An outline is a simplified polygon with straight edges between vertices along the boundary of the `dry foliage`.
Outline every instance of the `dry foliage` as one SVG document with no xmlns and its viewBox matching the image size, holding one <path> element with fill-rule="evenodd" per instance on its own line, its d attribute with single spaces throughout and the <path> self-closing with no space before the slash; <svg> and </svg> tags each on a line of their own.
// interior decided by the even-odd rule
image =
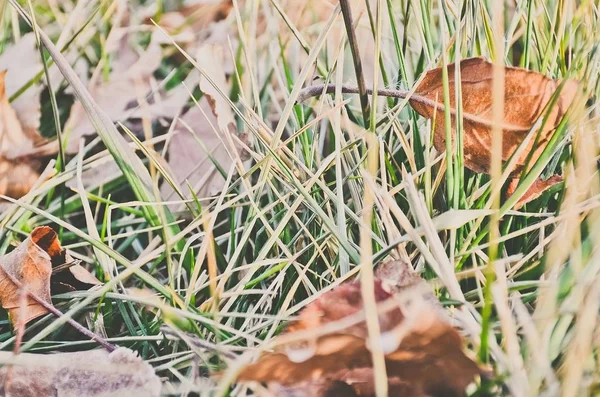
<svg viewBox="0 0 600 397">
<path fill-rule="evenodd" d="M 276 384 L 275 389 L 290 391 L 299 390 L 309 393 L 299 395 L 347 395 L 370 396 L 374 395 L 372 363 L 367 341 L 368 333 L 364 318 L 363 303 L 360 283 L 355 282 L 344 284 L 323 295 L 303 310 L 298 321 L 289 326 L 285 334 L 286 339 L 301 334 L 301 342 L 285 343 L 274 352 L 266 354 L 256 363 L 245 368 L 239 375 L 238 381 L 255 381 Z M 462 339 L 450 324 L 440 310 L 430 303 L 431 293 L 401 261 L 386 265 L 386 281 L 377 280 L 374 287 L 379 310 L 379 321 L 391 395 L 432 396 L 463 396 L 465 388 L 480 372 L 479 368 L 462 350 Z M 318 336 L 307 336 L 318 332 L 326 326 L 330 327 L 353 319 L 358 321 L 335 331 Z M 393 267 L 399 267 L 399 272 L 393 272 Z"/>
<path fill-rule="evenodd" d="M 204 45 L 197 50 L 196 58 L 199 66 L 216 87 L 204 77 L 199 78 L 199 86 L 204 96 L 199 102 L 188 110 L 177 122 L 168 148 L 169 164 L 176 182 L 189 199 L 191 193 L 187 183 L 199 197 L 206 197 L 217 193 L 224 187 L 225 179 L 214 163 L 222 167 L 224 172 L 228 172 L 230 167 L 241 154 L 241 142 L 236 133 L 237 129 L 234 114 L 229 102 L 225 99 L 230 90 L 223 66 L 224 57 L 222 48 L 215 45 Z M 162 197 L 173 200 L 173 188 L 165 182 L 161 190 Z M 191 80 L 197 84 L 194 75 Z"/>
<path fill-rule="evenodd" d="M 479 173 L 490 173 L 492 142 L 492 91 L 493 65 L 482 58 L 471 58 L 460 62 L 462 101 L 464 120 L 464 163 L 467 168 Z M 506 162 L 525 139 L 536 121 L 546 114 L 546 107 L 562 82 L 551 79 L 539 73 L 514 67 L 505 67 L 505 73 L 502 159 Z M 560 92 L 556 104 L 549 111 L 546 122 L 539 134 L 539 138 L 530 140 L 522 154 L 517 160 L 515 168 L 511 175 L 516 179 L 525 166 L 527 157 L 531 155 L 529 165 L 533 165 L 540 156 L 577 93 L 578 85 L 575 80 L 566 80 Z M 446 151 L 446 137 L 443 111 L 438 107 L 413 99 L 410 104 L 418 113 L 427 118 L 435 118 L 434 146 L 440 152 Z M 414 93 L 443 106 L 443 90 L 442 67 L 428 71 Z M 456 102 L 454 86 L 455 82 L 455 63 L 447 66 L 450 91 L 450 105 L 453 111 L 452 136 L 454 140 Z M 538 196 L 542 190 L 562 179 L 554 178 L 548 183 L 539 183 L 521 200 L 521 204 Z"/>
<path fill-rule="evenodd" d="M 89 84 L 89 90 L 97 103 L 114 122 L 120 121 L 124 122 L 131 118 L 142 118 L 138 107 L 151 91 L 150 81 L 154 72 L 160 65 L 162 58 L 162 50 L 157 41 L 158 33 L 154 34 L 147 48 L 140 49 L 133 45 L 134 35 L 129 32 L 133 28 L 128 26 L 114 27 L 107 40 L 106 51 L 113 56 L 114 60 L 111 64 L 111 72 L 107 79 L 98 72 Z M 72 107 L 69 121 L 66 128 L 69 137 L 68 152 L 77 154 L 79 147 L 79 138 L 96 133 L 80 102 L 76 102 Z M 127 18 L 124 10 L 122 18 Z"/>
<path fill-rule="evenodd" d="M 37 131 L 23 127 L 15 111 L 9 102 L 5 85 L 6 71 L 2 71 L 0 75 L 0 193 L 14 198 L 18 198 L 27 193 L 39 177 L 39 162 L 31 157 L 31 153 L 37 144 L 42 140 Z"/>
<path fill-rule="evenodd" d="M 7 352 L 0 352 L 0 361 L 13 363 L 13 366 L 5 366 L 0 369 L 0 383 L 3 387 L 1 395 L 25 397 L 54 396 L 59 397 L 102 396 L 124 397 L 137 396 L 159 396 L 161 388 L 160 380 L 155 374 L 153 368 L 138 357 L 137 353 L 125 348 L 120 348 L 110 353 L 103 350 L 96 350 L 71 353 L 61 353 L 45 355 L 24 353 L 15 356 Z"/>
<path fill-rule="evenodd" d="M 3 270 L 0 274 L 0 302 L 3 308 L 7 309 L 12 323 L 26 322 L 49 312 L 46 308 L 28 295 L 22 305 L 20 292 L 23 288 L 48 304 L 52 305 L 51 292 L 63 292 L 89 288 L 94 285 L 100 284 L 98 280 L 73 260 L 60 245 L 56 234 L 50 227 L 38 227 L 32 231 L 31 235 L 9 254 L 0 257 L 0 265 Z"/>
<path fill-rule="evenodd" d="M 35 35 L 31 32 L 24 35 L 13 46 L 8 46 L 0 56 L 0 71 L 6 70 L 6 75 L 4 81 L 4 85 L 7 97 L 11 97 L 16 94 L 33 79 L 42 69 L 42 65 L 39 52 L 36 45 Z M 20 94 L 11 104 L 22 127 L 28 135 L 36 136 L 40 125 L 40 117 L 41 113 L 40 96 L 42 89 L 42 85 L 33 85 Z M 18 58 L 18 62 L 14 61 Z M 51 68 L 51 72 L 55 70 Z"/>
</svg>

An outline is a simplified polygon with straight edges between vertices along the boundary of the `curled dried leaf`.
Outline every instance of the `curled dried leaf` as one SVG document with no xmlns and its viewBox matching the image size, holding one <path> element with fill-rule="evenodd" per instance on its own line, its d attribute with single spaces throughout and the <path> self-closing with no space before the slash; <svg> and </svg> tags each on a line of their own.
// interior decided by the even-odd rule
<svg viewBox="0 0 600 397">
<path fill-rule="evenodd" d="M 86 288 L 101 283 L 82 267 L 75 263 L 66 270 L 53 275 L 53 269 L 73 260 L 61 246 L 56 234 L 50 227 L 44 226 L 34 229 L 28 238 L 21 243 L 17 248 L 7 255 L 0 257 L 0 265 L 3 270 L 0 274 L 0 302 L 3 308 L 7 309 L 12 323 L 16 324 L 21 318 L 25 323 L 48 312 L 46 308 L 28 295 L 25 306 L 21 308 L 19 291 L 22 287 L 51 306 L 51 285 L 53 292 L 63 292 Z M 16 280 L 17 284 L 12 280 Z"/>
<path fill-rule="evenodd" d="M 88 289 L 101 283 L 97 278 L 80 265 L 78 261 L 74 260 L 67 251 L 61 247 L 57 234 L 49 227 L 38 227 L 32 231 L 30 237 L 36 245 L 40 247 L 49 254 L 52 266 L 51 289 L 52 294 Z"/>
<path fill-rule="evenodd" d="M 25 305 L 21 308 L 19 291 L 22 286 L 48 304 L 52 305 L 50 290 L 50 278 L 53 270 L 49 253 L 34 241 L 34 237 L 39 233 L 44 233 L 44 230 L 36 230 L 10 254 L 0 257 L 0 265 L 3 270 L 0 274 L 0 302 L 3 308 L 8 310 L 11 323 L 16 324 L 21 321 L 25 323 L 48 312 L 46 308 L 29 296 L 26 297 Z M 17 280 L 20 285 L 14 283 L 13 278 Z"/>
<path fill-rule="evenodd" d="M 238 380 L 275 383 L 292 390 L 303 384 L 312 387 L 325 385 L 332 386 L 341 381 L 352 387 L 354 394 L 358 396 L 374 396 L 373 374 L 371 356 L 367 339 L 368 334 L 364 318 L 364 307 L 359 283 L 348 283 L 326 293 L 306 308 L 300 315 L 299 320 L 287 329 L 286 338 L 294 339 L 294 335 L 303 335 L 294 343 L 284 343 L 273 352 L 265 354 L 258 362 L 245 368 L 239 375 Z M 434 396 L 463 396 L 465 388 L 481 372 L 477 365 L 463 353 L 461 337 L 438 311 L 429 304 L 421 294 L 402 289 L 399 294 L 392 294 L 381 280 L 377 280 L 374 286 L 379 312 L 381 339 L 385 355 L 390 390 L 394 390 L 395 395 Z M 404 273 L 399 279 L 401 284 L 411 287 L 419 281 L 413 275 Z M 329 333 L 318 336 L 322 327 L 349 324 Z M 306 331 L 314 331 L 314 337 L 305 335 L 312 333 Z"/>
<path fill-rule="evenodd" d="M 535 139 L 530 139 L 521 155 L 517 158 L 515 168 L 511 171 L 512 185 L 516 183 L 530 155 L 529 166 L 533 165 L 545 149 L 554 132 L 578 92 L 578 83 L 571 79 L 564 81 L 551 79 L 539 73 L 519 68 L 505 67 L 504 108 L 502 151 L 502 159 L 505 163 L 525 140 L 535 123 L 543 116 L 548 117 Z M 464 129 L 463 146 L 465 166 L 475 172 L 490 173 L 492 146 L 492 85 L 494 66 L 482 58 L 470 58 L 460 62 L 460 66 Z M 441 152 L 446 151 L 446 136 L 443 110 L 443 69 L 440 67 L 427 72 L 415 92 L 419 96 L 431 100 L 430 104 L 412 98 L 409 103 L 420 115 L 432 119 L 437 112 L 434 135 L 434 147 Z M 520 198 L 516 208 L 536 198 L 550 187 L 557 183 L 554 177 L 547 182 L 538 182 Z M 447 68 L 450 88 L 455 84 L 455 64 L 449 64 Z M 455 90 L 450 89 L 450 106 L 454 120 L 456 109 Z M 559 89 L 558 96 L 555 104 L 550 109 L 546 108 Z M 455 123 L 453 119 L 451 131 L 453 141 L 455 134 Z"/>
<path fill-rule="evenodd" d="M 492 81 L 495 67 L 483 58 L 470 58 L 460 62 L 462 101 L 464 120 L 464 146 L 465 166 L 476 172 L 490 173 L 492 141 Z M 553 80 L 539 73 L 519 68 L 505 67 L 503 138 L 502 155 L 503 161 L 507 161 L 523 141 L 534 124 L 544 114 L 546 106 L 561 84 L 561 81 Z M 526 149 L 518 160 L 513 174 L 519 174 L 529 153 L 532 153 L 532 163 L 537 160 L 575 97 L 578 87 L 577 81 L 567 80 L 561 90 L 556 105 L 548 112 L 548 121 L 541 132 L 537 145 L 533 139 L 528 144 Z M 442 68 L 437 68 L 427 72 L 421 83 L 417 87 L 415 93 L 443 106 L 443 89 Z M 416 100 L 410 100 L 410 104 L 418 113 L 427 118 L 432 118 L 437 110 L 434 138 L 434 145 L 438 151 L 446 151 L 444 114 L 435 107 Z M 455 83 L 455 63 L 447 66 L 449 84 L 451 88 Z M 450 89 L 450 106 L 454 111 L 456 107 L 455 90 Z M 452 130 L 452 137 L 456 136 L 453 121 Z"/>
</svg>

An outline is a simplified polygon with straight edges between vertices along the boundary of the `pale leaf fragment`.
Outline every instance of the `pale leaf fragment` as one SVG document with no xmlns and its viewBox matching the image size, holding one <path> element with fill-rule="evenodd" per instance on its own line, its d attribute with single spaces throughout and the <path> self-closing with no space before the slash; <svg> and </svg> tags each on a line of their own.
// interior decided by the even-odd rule
<svg viewBox="0 0 600 397">
<path fill-rule="evenodd" d="M 6 48 L 0 57 L 0 70 L 7 70 L 5 84 L 6 96 L 10 98 L 22 89 L 43 70 L 40 54 L 37 48 L 35 36 L 33 32 L 26 34 L 15 44 Z M 37 133 L 39 129 L 40 123 L 41 108 L 40 103 L 40 96 L 42 89 L 42 85 L 34 85 L 29 87 L 14 100 L 11 105 L 14 110 L 23 129 Z"/>
<path fill-rule="evenodd" d="M 141 396 L 156 397 L 160 395 L 161 384 L 152 367 L 131 350 L 122 347 L 110 353 L 103 350 L 95 350 L 70 353 L 60 353 L 44 355 L 38 354 L 23 353 L 16 356 L 8 352 L 0 352 L 0 363 L 6 364 L 11 363 L 11 367 L 5 365 L 0 370 L 0 384 L 4 385 L 4 391 L 7 395 L 23 397 L 53 396 L 58 397 L 78 397 L 82 396 L 97 397 L 122 397 Z"/>
<path fill-rule="evenodd" d="M 38 160 L 30 154 L 42 140 L 35 129 L 24 129 L 8 99 L 5 85 L 7 72 L 0 70 L 0 193 L 15 198 L 19 198 L 29 192 L 40 175 L 38 168 L 40 164 Z"/>
</svg>

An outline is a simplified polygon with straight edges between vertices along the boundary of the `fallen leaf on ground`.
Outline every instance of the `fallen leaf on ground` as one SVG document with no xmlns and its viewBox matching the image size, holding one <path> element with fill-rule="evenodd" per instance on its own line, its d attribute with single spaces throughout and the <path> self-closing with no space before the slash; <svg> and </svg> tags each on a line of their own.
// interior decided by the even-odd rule
<svg viewBox="0 0 600 397">
<path fill-rule="evenodd" d="M 493 65 L 482 58 L 472 58 L 460 61 L 462 100 L 464 119 L 464 162 L 466 167 L 477 172 L 490 174 L 492 143 L 492 81 L 494 70 Z M 514 67 L 506 67 L 505 72 L 502 158 L 505 163 L 524 140 L 537 120 L 545 114 L 545 108 L 562 81 L 553 80 L 539 73 Z M 522 155 L 518 159 L 510 177 L 517 178 L 525 166 L 526 158 L 531 155 L 530 167 L 540 157 L 555 130 L 575 97 L 579 85 L 573 80 L 566 80 L 555 105 L 549 112 L 547 121 L 539 136 L 539 140 L 531 139 Z M 439 104 L 443 108 L 443 91 L 442 68 L 437 68 L 427 72 L 421 83 L 417 87 L 415 93 Z M 434 147 L 441 152 L 446 151 L 444 113 L 438 108 L 435 121 Z M 422 116 L 432 119 L 437 108 L 412 98 L 409 103 Z M 450 88 L 450 107 L 455 110 L 455 85 L 455 64 L 450 64 L 447 69 Z M 454 119 L 452 125 L 452 137 L 456 136 Z M 538 193 L 525 196 L 532 198 Z"/>
<path fill-rule="evenodd" d="M 5 84 L 6 96 L 10 98 L 25 87 L 34 78 L 43 70 L 39 50 L 38 52 L 34 33 L 32 32 L 24 35 L 13 45 L 6 48 L 0 57 L 0 70 L 7 70 Z M 16 98 L 11 104 L 22 127 L 29 134 L 37 134 L 40 124 L 41 107 L 40 102 L 40 96 L 42 89 L 42 85 L 34 85 L 29 87 Z"/>
<path fill-rule="evenodd" d="M 9 102 L 6 89 L 6 71 L 0 71 L 0 194 L 6 195 L 13 198 L 19 198 L 28 192 L 32 187 L 40 175 L 39 170 L 40 162 L 30 155 L 34 149 L 42 140 L 37 131 L 31 128 L 24 129 L 15 111 Z"/>
<path fill-rule="evenodd" d="M 224 185 L 225 179 L 215 165 L 213 160 L 227 171 L 233 160 L 231 158 L 219 135 L 218 122 L 211 109 L 208 100 L 204 97 L 199 102 L 199 106 L 194 106 L 183 116 L 177 120 L 167 151 L 168 157 L 168 164 L 175 182 L 187 198 L 192 197 L 188 184 L 200 199 L 219 193 Z M 161 190 L 161 197 L 165 200 L 175 200 L 179 199 L 171 186 L 164 181 Z"/>
<path fill-rule="evenodd" d="M 110 353 L 103 350 L 95 350 L 72 353 L 60 353 L 43 355 L 25 353 L 14 355 L 8 352 L 0 352 L 0 363 L 13 365 L 9 366 L 4 365 L 0 370 L 0 384 L 4 385 L 2 395 L 25 397 L 52 396 L 59 397 L 78 397 L 82 396 L 101 397 L 160 396 L 161 382 L 150 365 L 142 360 L 136 353 L 128 349 L 121 347 Z"/>
<path fill-rule="evenodd" d="M 150 44 L 144 49 L 137 49 L 132 42 L 134 35 L 129 33 L 129 27 L 115 29 L 111 41 L 106 43 L 107 51 L 112 55 L 111 72 L 107 80 L 101 75 L 88 88 L 99 107 L 103 109 L 111 120 L 124 122 L 129 119 L 140 118 L 136 113 L 138 105 L 138 98 L 147 96 L 151 91 L 150 80 L 154 72 L 160 65 L 162 58 L 162 51 L 155 38 L 158 37 L 158 33 L 153 34 Z M 95 130 L 85 113 L 81 104 L 77 101 L 72 107 L 70 117 L 66 129 L 69 134 L 69 141 L 67 147 L 68 153 L 77 153 L 79 149 L 79 139 L 84 136 L 95 134 Z"/>
<path fill-rule="evenodd" d="M 228 84 L 222 67 L 223 55 L 219 46 L 207 45 L 199 49 L 197 56 L 199 66 L 217 86 L 219 91 L 203 76 L 200 80 L 200 88 L 204 95 L 197 105 L 191 107 L 185 115 L 178 120 L 168 147 L 168 163 L 175 181 L 188 199 L 192 197 L 188 183 L 199 198 L 204 198 L 220 192 L 224 185 L 225 179 L 215 164 L 221 167 L 224 172 L 228 172 L 235 159 L 235 151 L 241 154 L 241 150 L 236 139 L 246 139 L 237 135 L 237 130 L 233 111 L 228 102 L 221 94 L 228 95 L 230 88 Z M 163 183 L 161 190 L 161 196 L 166 200 L 176 199 L 173 189 L 168 183 Z"/>
<path fill-rule="evenodd" d="M 101 282 L 71 257 L 67 250 L 62 248 L 58 239 L 58 235 L 49 227 L 44 226 L 34 229 L 30 236 L 33 242 L 50 256 L 52 266 L 51 289 L 52 294 L 88 289 L 96 285 L 100 285 Z"/>
<path fill-rule="evenodd" d="M 170 34 L 177 34 L 184 30 L 188 29 L 196 33 L 204 30 L 212 24 L 225 19 L 233 8 L 233 0 L 224 0 L 219 2 L 202 2 L 195 4 L 185 5 L 177 10 L 162 15 L 158 24 L 166 30 Z"/>
<path fill-rule="evenodd" d="M 29 237 L 10 253 L 0 257 L 0 265 L 3 269 L 0 273 L 0 302 L 3 308 L 8 310 L 10 319 L 13 325 L 21 320 L 25 323 L 48 312 L 46 308 L 31 297 L 27 295 L 24 308 L 20 304 L 20 288 L 25 287 L 30 292 L 51 306 L 51 280 L 53 273 L 53 264 L 60 267 L 62 260 L 70 260 L 68 254 L 61 247 L 56 234 L 51 228 L 45 226 L 34 229 Z M 68 281 L 53 278 L 53 282 L 66 284 L 74 278 L 79 282 L 78 287 L 85 286 L 89 287 L 100 282 L 79 265 L 75 264 L 65 271 L 65 275 L 69 273 Z M 15 284 L 10 276 L 15 279 L 20 285 Z M 87 273 L 86 277 L 82 273 Z"/>
<path fill-rule="evenodd" d="M 297 322 L 291 324 L 282 337 L 291 342 L 281 342 L 274 352 L 264 354 L 257 363 L 248 366 L 238 375 L 238 381 L 253 381 L 277 384 L 281 387 L 289 389 L 316 387 L 323 384 L 327 387 L 340 388 L 339 381 L 349 385 L 357 396 L 374 396 L 374 380 L 371 355 L 367 341 L 368 333 L 365 321 L 360 283 L 355 282 L 341 285 L 333 290 L 324 294 L 302 311 Z M 376 280 L 374 287 L 379 311 L 380 336 L 385 357 L 389 387 L 397 395 L 426 396 L 464 396 L 466 387 L 482 371 L 462 350 L 462 340 L 459 334 L 429 301 L 427 296 L 411 288 L 419 284 L 418 275 L 406 273 L 403 268 L 398 275 L 387 275 L 399 283 L 395 286 L 399 293 L 393 294 L 386 281 Z M 317 335 L 325 327 L 331 327 L 361 315 L 357 324 L 348 325 L 329 333 Z M 345 392 L 327 395 L 353 395 Z M 300 340 L 291 341 L 296 334 Z"/>
<path fill-rule="evenodd" d="M 234 131 L 235 127 L 235 120 L 233 111 L 229 103 L 225 98 L 229 93 L 229 88 L 223 66 L 224 56 L 223 50 L 220 46 L 214 45 L 206 45 L 199 48 L 197 55 L 197 62 L 199 67 L 204 73 L 210 77 L 211 82 L 203 75 L 200 80 L 200 88 L 206 97 L 217 120 L 218 127 L 221 132 L 225 132 L 230 130 Z"/>
</svg>

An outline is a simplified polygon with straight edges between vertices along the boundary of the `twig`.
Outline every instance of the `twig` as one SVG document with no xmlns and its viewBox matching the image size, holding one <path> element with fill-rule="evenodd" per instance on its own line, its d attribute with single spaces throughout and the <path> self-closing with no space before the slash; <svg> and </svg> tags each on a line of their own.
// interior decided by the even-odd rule
<svg viewBox="0 0 600 397">
<path fill-rule="evenodd" d="M 377 95 L 380 96 L 398 98 L 402 99 L 409 98 L 412 102 L 416 102 L 435 109 L 439 111 L 444 111 L 444 104 L 420 95 L 405 90 L 389 89 L 377 89 Z M 330 94 L 335 92 L 336 88 L 336 84 L 330 84 L 326 85 L 322 84 L 307 87 L 300 91 L 296 102 L 300 103 L 312 97 L 318 96 L 322 94 Z M 479 124 L 490 127 L 494 125 L 489 119 L 464 112 L 462 114 L 463 119 Z M 498 126 L 506 131 L 528 131 L 530 127 L 523 127 L 506 123 L 502 123 Z M 345 94 L 359 94 L 359 88 L 355 86 L 342 85 L 341 92 Z M 373 90 L 367 87 L 366 91 L 367 95 L 373 95 Z M 450 107 L 450 114 L 456 117 L 456 110 Z"/>
<path fill-rule="evenodd" d="M 218 346 L 208 341 L 201 339 L 194 335 L 181 331 L 171 329 L 168 325 L 163 325 L 160 329 L 163 334 L 169 339 L 182 340 L 187 343 L 193 345 L 198 348 L 210 351 L 215 351 L 229 359 L 234 359 L 238 356 L 228 351 L 224 350 Z"/>
<path fill-rule="evenodd" d="M 352 17 L 351 6 L 349 0 L 340 0 L 340 5 L 349 42 L 353 60 L 354 68 L 356 76 L 358 87 L 357 93 L 359 94 L 365 127 L 369 125 L 369 115 L 370 111 L 369 106 L 369 100 L 362 68 L 362 63 Z"/>
<path fill-rule="evenodd" d="M 45 308 L 49 312 L 59 318 L 65 316 L 62 312 L 30 291 L 25 288 L 22 283 L 9 273 L 1 266 L 0 267 L 5 275 L 21 290 L 25 289 L 28 295 L 39 304 Z M 114 345 L 105 340 L 70 318 L 67 318 L 66 321 L 83 335 L 95 341 L 109 352 L 112 352 L 118 348 Z"/>
<path fill-rule="evenodd" d="M 315 85 L 307 87 L 301 90 L 296 101 L 300 103 L 309 98 L 321 95 L 325 93 L 330 94 L 335 92 L 336 88 L 336 84 L 330 84 L 326 85 L 323 84 L 319 85 Z M 390 89 L 378 89 L 377 94 L 381 96 L 399 98 L 405 98 L 410 95 L 410 91 Z M 349 94 L 360 94 L 360 87 L 355 86 L 343 85 L 341 88 L 342 93 Z M 370 88 L 365 88 L 365 95 L 372 95 L 374 91 Z M 434 104 L 434 101 L 428 100 L 430 102 Z M 410 98 L 414 99 L 415 95 Z"/>
<path fill-rule="evenodd" d="M 79 260 L 75 259 L 75 260 L 56 266 L 52 268 L 52 273 L 53 275 L 64 271 L 71 268 L 72 267 L 80 264 L 82 260 Z"/>
</svg>

